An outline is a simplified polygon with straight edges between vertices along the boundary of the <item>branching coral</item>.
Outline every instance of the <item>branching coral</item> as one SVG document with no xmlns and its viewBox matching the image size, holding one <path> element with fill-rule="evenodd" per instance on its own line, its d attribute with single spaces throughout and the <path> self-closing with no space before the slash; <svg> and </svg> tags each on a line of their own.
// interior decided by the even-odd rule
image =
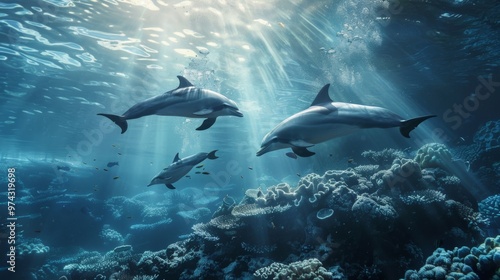
<svg viewBox="0 0 500 280">
<path fill-rule="evenodd" d="M 436 190 L 425 190 L 421 191 L 415 191 L 408 193 L 403 194 L 399 196 L 402 202 L 407 205 L 424 205 L 436 202 L 441 202 L 445 200 L 446 196 L 446 195 Z"/>
</svg>

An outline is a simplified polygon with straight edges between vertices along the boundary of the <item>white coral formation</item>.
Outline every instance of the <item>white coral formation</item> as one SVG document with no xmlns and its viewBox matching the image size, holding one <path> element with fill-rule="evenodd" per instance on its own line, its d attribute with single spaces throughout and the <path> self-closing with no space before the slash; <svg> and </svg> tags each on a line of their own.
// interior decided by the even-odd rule
<svg viewBox="0 0 500 280">
<path fill-rule="evenodd" d="M 27 239 L 22 241 L 16 248 L 17 251 L 19 255 L 39 255 L 47 253 L 51 250 L 50 249 L 49 247 L 43 244 L 41 240 L 37 238 L 32 238 L 34 239 Z"/>
<path fill-rule="evenodd" d="M 319 279 L 317 280 L 326 279 L 333 279 L 333 274 L 325 269 L 317 258 L 313 258 L 302 261 L 294 262 L 287 265 L 280 263 L 275 262 L 270 265 L 266 267 L 258 269 L 254 274 L 254 276 L 260 279 L 295 279 L 300 280 Z"/>
<path fill-rule="evenodd" d="M 415 191 L 402 195 L 400 195 L 400 198 L 403 203 L 407 205 L 425 205 L 436 202 L 441 202 L 445 200 L 446 199 L 446 195 L 436 190 L 424 190 L 420 191 Z"/>
<path fill-rule="evenodd" d="M 288 204 L 283 206 L 278 205 L 276 206 L 268 206 L 262 207 L 257 204 L 244 204 L 242 205 L 238 205 L 234 207 L 232 211 L 232 215 L 236 217 L 246 217 L 257 216 L 268 215 L 274 213 L 281 213 L 286 211 L 290 209 L 292 206 Z"/>
</svg>

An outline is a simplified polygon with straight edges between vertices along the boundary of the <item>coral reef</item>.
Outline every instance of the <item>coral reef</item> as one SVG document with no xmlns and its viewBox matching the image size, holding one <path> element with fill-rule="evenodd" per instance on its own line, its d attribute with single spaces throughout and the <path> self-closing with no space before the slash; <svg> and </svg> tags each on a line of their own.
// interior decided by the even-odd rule
<svg viewBox="0 0 500 280">
<path fill-rule="evenodd" d="M 479 246 L 470 248 L 466 246 L 456 247 L 452 250 L 446 250 L 442 248 L 436 249 L 431 256 L 427 258 L 425 265 L 418 270 L 408 270 L 405 274 L 404 279 L 408 280 L 458 279 L 498 279 L 500 276 L 500 235 L 494 238 L 490 237 L 485 239 L 484 243 L 480 244 Z"/>
<path fill-rule="evenodd" d="M 467 192 L 459 179 L 440 169 L 422 169 L 415 160 L 397 157 L 386 169 L 371 166 L 359 173 L 354 169 L 342 170 L 330 170 L 321 175 L 313 173 L 302 177 L 295 187 L 282 183 L 265 189 L 248 189 L 239 204 L 230 198 L 225 198 L 209 222 L 194 225 L 192 234 L 185 240 L 169 245 L 166 250 L 144 253 L 138 265 L 138 273 L 157 274 L 161 277 L 185 279 L 195 278 L 210 279 L 224 277 L 218 266 L 231 272 L 231 277 L 237 278 L 253 274 L 270 276 L 274 267 L 285 268 L 284 264 L 275 264 L 268 268 L 270 263 L 294 263 L 315 258 L 330 270 L 340 264 L 346 272 L 343 279 L 362 275 L 368 277 L 391 279 L 398 274 L 403 275 L 406 268 L 422 261 L 422 255 L 433 251 L 435 247 L 428 240 L 450 240 L 447 245 L 471 244 L 472 240 L 483 237 L 479 225 L 483 222 L 472 197 L 460 194 Z M 265 264 L 250 266 L 247 260 L 267 255 Z M 368 234 L 370 239 L 362 238 Z"/>
<path fill-rule="evenodd" d="M 407 158 L 406 154 L 398 150 L 370 151 L 363 154 L 374 165 L 364 165 L 344 170 L 328 170 L 322 174 L 310 173 L 300 178 L 297 182 L 279 183 L 273 186 L 247 189 L 240 200 L 227 196 L 219 199 L 220 205 L 214 212 L 210 205 L 212 197 L 202 202 L 197 202 L 200 190 L 190 188 L 158 198 L 153 191 L 133 197 L 116 197 L 106 200 L 103 215 L 109 225 L 95 227 L 105 245 L 118 247 L 105 253 L 89 252 L 78 254 L 70 259 L 45 263 L 39 273 L 53 280 L 63 276 L 72 279 L 254 279 L 361 279 L 397 279 L 406 274 L 407 279 L 443 279 L 456 276 L 471 277 L 476 274 L 479 278 L 492 276 L 500 259 L 500 253 L 496 252 L 497 239 L 488 239 L 479 247 L 469 247 L 485 237 L 483 230 L 488 223 L 499 217 L 500 197 L 491 197 L 478 204 L 469 191 L 469 183 L 445 166 L 452 154 L 441 144 L 431 144 L 421 148 L 414 159 Z M 438 245 L 455 250 L 436 250 L 421 269 L 408 271 L 424 264 L 424 256 L 432 254 Z M 136 249 L 144 242 L 161 244 L 161 250 L 145 248 Z M 176 232 L 176 226 L 181 224 L 191 231 Z M 165 198 L 174 205 L 165 204 Z M 183 234 L 181 241 L 176 237 Z"/>
</svg>

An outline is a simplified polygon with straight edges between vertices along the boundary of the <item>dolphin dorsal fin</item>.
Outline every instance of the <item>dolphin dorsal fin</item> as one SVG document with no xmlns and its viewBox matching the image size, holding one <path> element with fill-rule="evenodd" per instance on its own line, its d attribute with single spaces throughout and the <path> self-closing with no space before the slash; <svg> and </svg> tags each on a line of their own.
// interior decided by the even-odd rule
<svg viewBox="0 0 500 280">
<path fill-rule="evenodd" d="M 179 153 L 177 153 L 174 158 L 173 162 L 176 162 L 180 160 L 179 155 Z"/>
<path fill-rule="evenodd" d="M 330 84 L 326 84 L 319 92 L 314 100 L 310 106 L 314 106 L 320 104 L 333 102 L 333 101 L 329 96 L 329 88 Z"/>
<path fill-rule="evenodd" d="M 192 87 L 195 86 L 184 77 L 179 75 L 177 77 L 179 80 L 179 85 L 177 89 L 182 88 L 188 87 Z"/>
</svg>

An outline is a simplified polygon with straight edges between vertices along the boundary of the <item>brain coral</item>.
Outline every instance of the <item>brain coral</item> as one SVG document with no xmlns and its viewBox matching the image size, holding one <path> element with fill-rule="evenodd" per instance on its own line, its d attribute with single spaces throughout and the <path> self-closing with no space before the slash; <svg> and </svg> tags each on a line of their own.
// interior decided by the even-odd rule
<svg viewBox="0 0 500 280">
<path fill-rule="evenodd" d="M 405 274 L 405 279 L 409 280 L 420 279 L 426 279 L 430 280 L 437 279 L 500 279 L 500 235 L 495 238 L 486 238 L 484 242 L 478 246 L 470 248 L 465 246 L 460 247 L 456 247 L 452 250 L 446 250 L 442 248 L 436 249 L 432 255 L 427 258 L 425 265 L 418 270 L 408 270 Z"/>
<path fill-rule="evenodd" d="M 418 150 L 416 155 L 414 159 L 419 164 L 421 168 L 441 168 L 446 169 L 447 165 L 449 165 L 452 161 L 452 154 L 444 144 L 434 143 L 430 143 L 425 145 Z"/>
<path fill-rule="evenodd" d="M 267 267 L 261 268 L 254 273 L 254 276 L 260 279 L 295 279 L 300 280 L 319 279 L 333 279 L 333 274 L 322 267 L 322 263 L 316 258 L 291 263 L 288 265 L 276 262 Z"/>
</svg>

